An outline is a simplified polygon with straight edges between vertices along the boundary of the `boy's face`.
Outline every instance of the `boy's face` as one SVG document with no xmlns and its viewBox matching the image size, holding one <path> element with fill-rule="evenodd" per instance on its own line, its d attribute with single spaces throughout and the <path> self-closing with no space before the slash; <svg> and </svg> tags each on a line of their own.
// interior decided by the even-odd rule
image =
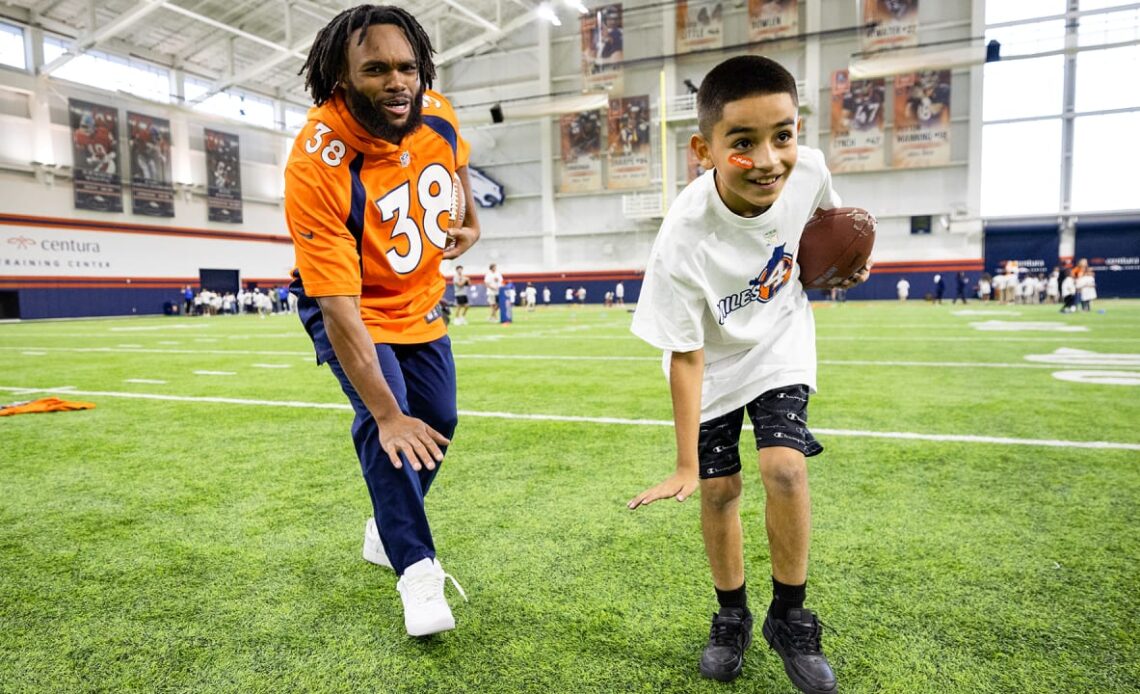
<svg viewBox="0 0 1140 694">
<path fill-rule="evenodd" d="M 743 217 L 754 217 L 764 212 L 776 201 L 797 161 L 797 137 L 799 125 L 796 106 L 790 94 L 778 93 L 752 96 L 726 103 L 721 118 L 714 127 L 711 137 L 707 140 L 700 134 L 693 135 L 691 146 L 705 169 L 715 168 L 718 194 L 731 211 Z"/>
</svg>

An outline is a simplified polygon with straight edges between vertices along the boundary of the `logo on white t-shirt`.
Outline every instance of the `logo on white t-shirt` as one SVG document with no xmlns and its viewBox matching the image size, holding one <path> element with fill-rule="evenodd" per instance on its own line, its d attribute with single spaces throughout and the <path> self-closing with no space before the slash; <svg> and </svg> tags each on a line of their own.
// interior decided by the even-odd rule
<svg viewBox="0 0 1140 694">
<path fill-rule="evenodd" d="M 730 314 L 753 302 L 766 303 L 772 300 L 780 290 L 790 279 L 793 267 L 793 256 L 785 252 L 785 243 L 775 248 L 764 269 L 753 279 L 749 280 L 749 287 L 719 300 L 717 306 L 718 323 L 722 325 Z"/>
</svg>

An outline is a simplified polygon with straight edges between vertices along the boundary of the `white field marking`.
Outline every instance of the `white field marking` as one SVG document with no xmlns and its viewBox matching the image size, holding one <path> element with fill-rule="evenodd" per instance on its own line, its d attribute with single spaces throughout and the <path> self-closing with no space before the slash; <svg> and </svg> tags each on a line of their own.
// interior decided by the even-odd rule
<svg viewBox="0 0 1140 694">
<path fill-rule="evenodd" d="M 980 310 L 964 309 L 962 310 L 952 311 L 951 314 L 957 316 L 1019 316 L 1023 314 L 1019 311 L 1003 310 Z"/>
<path fill-rule="evenodd" d="M 1078 366 L 1133 367 L 1140 367 L 1140 354 L 1109 354 L 1069 348 L 1059 348 L 1050 354 L 1040 355 L 1026 355 L 1026 360 L 1033 362 L 1040 362 L 1051 365 Z"/>
<path fill-rule="evenodd" d="M 281 356 L 290 356 L 313 355 L 312 351 L 237 350 L 185 349 L 161 349 L 153 348 L 127 349 L 100 347 L 12 347 L 0 346 L 0 350 L 11 350 L 34 349 L 54 352 L 109 353 L 149 353 L 153 354 L 230 355 Z"/>
<path fill-rule="evenodd" d="M 47 355 L 47 352 L 41 351 L 25 351 L 21 354 L 28 356 L 43 356 Z"/>
<path fill-rule="evenodd" d="M 1030 321 L 1020 322 L 1014 322 L 993 320 L 982 322 L 975 322 L 968 324 L 975 329 L 981 331 L 1021 332 L 1032 331 L 1059 332 L 1088 332 L 1089 328 L 1085 326 L 1070 325 L 1065 323 L 1049 321 L 1042 321 L 1034 322 Z"/>
<path fill-rule="evenodd" d="M 1104 385 L 1140 386 L 1140 372 L 1111 371 L 1101 370 L 1069 370 L 1052 373 L 1054 377 L 1060 380 L 1065 381 L 1089 384 Z"/>
<path fill-rule="evenodd" d="M 126 379 L 123 381 L 127 383 L 146 384 L 165 384 L 168 382 L 164 380 L 152 379 L 147 379 L 138 378 L 134 379 Z"/>
<path fill-rule="evenodd" d="M 1013 336 L 991 337 L 957 336 L 940 336 L 934 335 L 923 337 L 863 336 L 817 336 L 817 341 L 854 341 L 865 342 L 869 341 L 888 342 L 982 342 L 1039 342 L 1062 339 L 1068 342 L 1140 342 L 1140 337 L 1078 337 L 1067 334 L 1063 335 L 1043 335 L 1035 337 L 1017 337 Z"/>
<path fill-rule="evenodd" d="M 131 349 L 144 347 L 140 344 L 129 344 L 125 343 L 117 345 L 120 348 L 126 348 Z"/>
<path fill-rule="evenodd" d="M 277 364 L 257 363 L 250 365 L 257 368 L 274 369 L 284 369 L 291 368 L 291 365 L 287 364 Z"/>
<path fill-rule="evenodd" d="M 180 341 L 171 341 L 167 340 L 169 341 L 158 341 L 157 344 L 166 345 L 176 345 L 181 344 Z"/>
<path fill-rule="evenodd" d="M 184 323 L 182 324 L 169 324 L 150 326 L 112 327 L 108 329 L 112 332 L 141 332 L 146 331 L 150 332 L 168 330 L 201 329 L 209 327 L 207 323 Z"/>
<path fill-rule="evenodd" d="M 236 372 L 226 371 L 200 370 L 196 370 L 192 372 L 196 375 L 225 376 L 231 376 L 236 375 Z"/>
<path fill-rule="evenodd" d="M 205 343 L 213 343 L 219 341 L 215 338 L 195 338 L 194 342 Z"/>
<path fill-rule="evenodd" d="M 1140 443 L 1131 443 L 1096 441 L 1073 441 L 961 435 L 947 435 L 906 432 L 882 432 L 813 428 L 814 433 L 834 436 L 993 444 L 1074 448 L 1140 450 Z M 133 399 L 307 409 L 352 410 L 348 403 L 321 403 L 294 401 L 280 401 L 217 397 L 201 397 L 121 392 L 76 390 L 72 387 L 39 389 L 0 386 L 0 391 L 24 394 L 66 391 L 76 395 L 118 397 Z M 460 416 L 514 420 L 541 421 L 638 426 L 673 426 L 672 420 L 660 420 L 537 414 L 521 414 L 502 412 L 483 412 L 459 410 Z"/>
</svg>

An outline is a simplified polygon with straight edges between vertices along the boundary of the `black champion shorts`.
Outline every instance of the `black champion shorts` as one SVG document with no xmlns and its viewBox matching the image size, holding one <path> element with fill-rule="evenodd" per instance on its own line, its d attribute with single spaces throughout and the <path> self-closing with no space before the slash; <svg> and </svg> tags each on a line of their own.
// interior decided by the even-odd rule
<svg viewBox="0 0 1140 694">
<path fill-rule="evenodd" d="M 699 477 L 705 479 L 734 475 L 740 471 L 739 442 L 743 424 L 743 414 L 746 409 L 753 426 L 757 449 L 778 446 L 797 449 L 807 457 L 818 455 L 824 450 L 807 427 L 807 408 L 810 392 L 806 385 L 793 385 L 768 391 L 744 406 L 700 425 L 698 445 Z"/>
<path fill-rule="evenodd" d="M 464 306 L 468 305 L 469 301 L 469 296 L 461 295 L 456 297 L 456 303 L 460 306 Z"/>
</svg>

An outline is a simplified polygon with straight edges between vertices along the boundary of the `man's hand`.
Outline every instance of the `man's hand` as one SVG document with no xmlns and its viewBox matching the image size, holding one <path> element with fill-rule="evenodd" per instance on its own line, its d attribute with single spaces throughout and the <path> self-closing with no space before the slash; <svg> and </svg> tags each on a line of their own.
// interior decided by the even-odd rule
<svg viewBox="0 0 1140 694">
<path fill-rule="evenodd" d="M 837 286 L 842 289 L 848 289 L 864 282 L 868 279 L 873 265 L 873 260 L 869 258 L 866 263 L 861 269 Z"/>
<path fill-rule="evenodd" d="M 478 241 L 480 237 L 480 230 L 476 227 L 463 227 L 455 227 L 448 230 L 448 241 L 443 254 L 443 259 L 453 259 L 459 257 Z"/>
<path fill-rule="evenodd" d="M 643 491 L 626 504 L 629 509 L 633 510 L 658 500 L 672 497 L 679 501 L 683 501 L 695 491 L 699 484 L 698 477 L 695 471 L 691 473 L 677 471 L 663 481 Z"/>
<path fill-rule="evenodd" d="M 404 454 L 414 470 L 418 472 L 424 467 L 433 471 L 437 463 L 443 460 L 443 454 L 438 445 L 449 445 L 451 441 L 420 420 L 398 413 L 382 420 L 376 419 L 383 448 L 393 466 L 398 469 L 403 467 L 399 454 Z"/>
</svg>

